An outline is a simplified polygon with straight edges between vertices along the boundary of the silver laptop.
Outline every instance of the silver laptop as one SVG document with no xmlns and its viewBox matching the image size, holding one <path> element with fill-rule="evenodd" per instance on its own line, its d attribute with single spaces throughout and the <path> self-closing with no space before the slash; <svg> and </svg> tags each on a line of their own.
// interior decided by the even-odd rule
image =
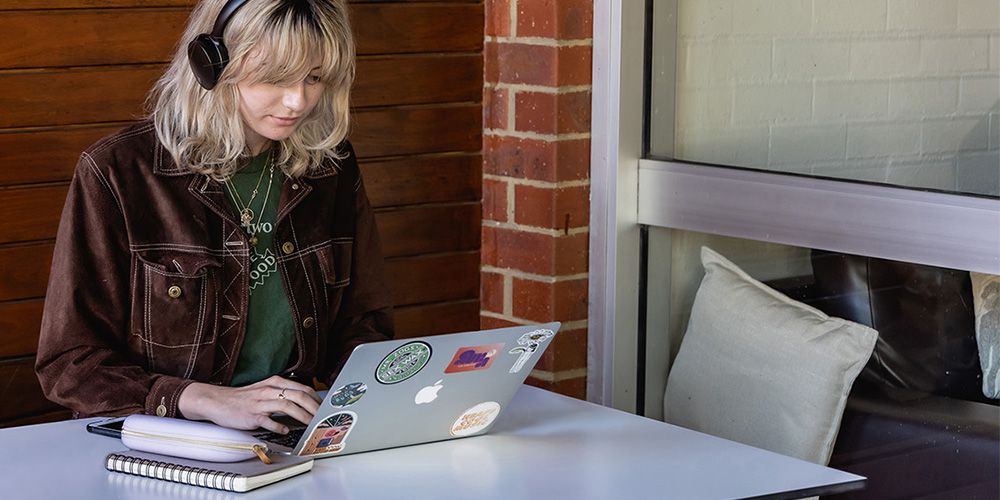
<svg viewBox="0 0 1000 500">
<path fill-rule="evenodd" d="M 355 348 L 310 424 L 294 429 L 286 436 L 270 433 L 255 433 L 275 451 L 319 458 L 484 434 L 507 405 L 557 333 L 560 323 L 553 323 L 369 343 Z"/>
</svg>

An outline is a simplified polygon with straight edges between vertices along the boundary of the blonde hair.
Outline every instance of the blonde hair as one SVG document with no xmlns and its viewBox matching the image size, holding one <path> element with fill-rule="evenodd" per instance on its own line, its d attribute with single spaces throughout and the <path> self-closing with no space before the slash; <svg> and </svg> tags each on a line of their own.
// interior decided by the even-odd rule
<svg viewBox="0 0 1000 500">
<path fill-rule="evenodd" d="M 233 174 L 249 154 L 240 113 L 238 82 L 284 84 L 300 82 L 309 75 L 316 61 L 320 61 L 319 75 L 324 87 L 323 94 L 314 110 L 301 121 L 291 136 L 281 141 L 275 161 L 287 174 L 297 177 L 320 168 L 324 161 L 340 159 L 343 155 L 336 148 L 347 135 L 349 124 L 349 96 L 355 73 L 354 46 L 346 8 L 342 0 L 251 0 L 232 16 L 223 35 L 230 59 L 213 91 L 203 90 L 188 65 L 187 46 L 199 33 L 210 33 L 225 0 L 203 0 L 194 9 L 169 68 L 154 86 L 147 101 L 158 138 L 179 166 L 186 166 L 195 172 L 221 179 Z"/>
</svg>

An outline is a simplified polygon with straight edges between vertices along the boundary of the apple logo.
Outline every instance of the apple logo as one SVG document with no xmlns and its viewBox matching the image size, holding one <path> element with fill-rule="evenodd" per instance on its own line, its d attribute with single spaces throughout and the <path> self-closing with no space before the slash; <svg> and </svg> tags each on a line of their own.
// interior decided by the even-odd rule
<svg viewBox="0 0 1000 500">
<path fill-rule="evenodd" d="M 417 393 L 414 399 L 415 404 L 421 404 L 430 403 L 438 397 L 438 391 L 443 387 L 442 383 L 443 379 L 437 381 L 434 385 L 424 387 Z"/>
</svg>

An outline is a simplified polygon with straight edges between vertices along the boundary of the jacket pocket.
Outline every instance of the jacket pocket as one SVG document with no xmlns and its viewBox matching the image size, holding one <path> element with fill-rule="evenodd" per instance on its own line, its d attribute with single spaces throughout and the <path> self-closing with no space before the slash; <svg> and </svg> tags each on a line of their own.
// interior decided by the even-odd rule
<svg viewBox="0 0 1000 500">
<path fill-rule="evenodd" d="M 136 255 L 135 284 L 133 299 L 132 334 L 140 339 L 147 363 L 152 371 L 186 377 L 191 375 L 199 355 L 213 356 L 213 350 L 206 347 L 215 344 L 217 332 L 217 313 L 216 294 L 219 271 L 222 265 L 221 258 L 206 254 L 150 252 Z"/>
<path fill-rule="evenodd" d="M 319 249 L 316 254 L 319 260 L 319 265 L 322 272 L 325 283 L 330 287 L 337 288 L 344 287 L 350 284 L 351 278 L 351 263 L 353 242 L 353 238 L 340 238 L 332 240 L 330 246 L 325 246 Z"/>
</svg>

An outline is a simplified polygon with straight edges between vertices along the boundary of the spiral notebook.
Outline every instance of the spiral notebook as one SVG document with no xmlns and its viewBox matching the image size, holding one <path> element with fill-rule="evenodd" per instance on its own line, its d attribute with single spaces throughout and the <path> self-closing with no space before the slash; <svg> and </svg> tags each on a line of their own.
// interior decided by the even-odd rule
<svg viewBox="0 0 1000 500">
<path fill-rule="evenodd" d="M 122 451 L 109 454 L 106 459 L 106 468 L 112 471 L 203 487 L 236 492 L 245 492 L 310 471 L 314 462 L 313 458 L 274 454 L 271 457 L 273 464 L 265 464 L 256 459 L 232 463 L 220 463 L 199 461 L 135 451 Z"/>
</svg>

